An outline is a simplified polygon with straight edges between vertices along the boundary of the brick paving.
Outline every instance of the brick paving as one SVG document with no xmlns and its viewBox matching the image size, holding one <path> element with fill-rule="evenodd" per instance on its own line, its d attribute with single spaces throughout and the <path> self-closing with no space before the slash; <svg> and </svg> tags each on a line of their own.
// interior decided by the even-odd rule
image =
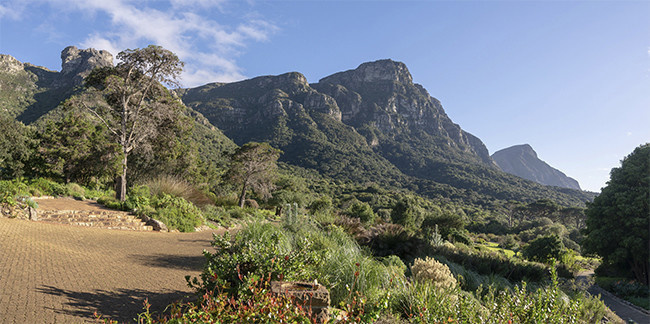
<svg viewBox="0 0 650 324">
<path fill-rule="evenodd" d="M 198 275 L 204 263 L 203 249 L 211 250 L 210 244 L 213 232 L 181 233 L 169 233 L 128 231 L 72 226 L 13 219 L 0 218 L 0 323 L 81 323 L 94 322 L 93 312 L 97 312 L 120 322 L 132 322 L 142 310 L 142 303 L 147 297 L 155 310 L 159 311 L 174 300 L 191 296 L 192 292 L 185 282 L 185 275 Z"/>
</svg>

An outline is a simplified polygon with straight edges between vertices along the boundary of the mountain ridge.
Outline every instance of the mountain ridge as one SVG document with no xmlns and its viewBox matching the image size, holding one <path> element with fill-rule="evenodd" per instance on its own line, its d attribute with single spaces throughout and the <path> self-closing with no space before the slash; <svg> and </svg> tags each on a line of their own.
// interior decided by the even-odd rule
<svg viewBox="0 0 650 324">
<path fill-rule="evenodd" d="M 430 95 L 425 88 L 414 82 L 406 64 L 390 60 L 361 63 L 357 68 L 332 74 L 311 85 L 300 72 L 290 72 L 274 76 L 262 76 L 231 83 L 216 82 L 193 88 L 172 90 L 188 108 L 187 113 L 196 125 L 193 136 L 198 143 L 218 143 L 216 152 L 207 147 L 202 153 L 215 157 L 207 160 L 223 162 L 223 152 L 235 144 L 241 145 L 249 141 L 267 142 L 283 151 L 282 162 L 318 172 L 332 181 L 347 183 L 375 183 L 394 188 L 408 190 L 437 199 L 460 200 L 479 205 L 489 205 L 499 200 L 533 201 L 539 199 L 553 199 L 565 205 L 580 205 L 593 198 L 592 194 L 569 189 L 548 187 L 502 172 L 490 156 L 485 146 L 479 138 L 465 131 L 448 117 L 439 101 Z M 0 63 L 12 67 L 0 71 L 0 103 L 5 110 L 0 112 L 27 123 L 47 118 L 61 102 L 76 93 L 84 91 L 79 82 L 85 73 L 103 64 L 110 64 L 105 51 L 68 47 L 62 51 L 62 72 L 52 71 L 2 56 Z"/>
<path fill-rule="evenodd" d="M 562 172 L 540 159 L 532 147 L 528 144 L 516 145 L 495 152 L 492 157 L 503 171 L 541 184 L 567 188 L 581 190 L 579 183 L 574 179 L 567 176 Z"/>
</svg>

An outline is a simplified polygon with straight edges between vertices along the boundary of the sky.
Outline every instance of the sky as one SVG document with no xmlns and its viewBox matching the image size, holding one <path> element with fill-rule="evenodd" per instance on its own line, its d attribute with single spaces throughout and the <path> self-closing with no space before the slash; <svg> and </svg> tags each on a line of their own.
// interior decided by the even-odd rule
<svg viewBox="0 0 650 324">
<path fill-rule="evenodd" d="M 579 181 L 582 189 L 599 192 L 609 178 L 609 172 L 637 147 L 650 141 L 650 1 L 313 1 L 201 0 L 4 0 L 0 2 L 0 53 L 11 55 L 22 61 L 60 71 L 60 51 L 68 45 L 107 50 L 115 55 L 122 50 L 156 44 L 174 52 L 186 63 L 182 83 L 186 88 L 212 82 L 230 82 L 262 75 L 275 75 L 292 71 L 302 72 L 311 83 L 336 72 L 353 69 L 364 62 L 389 58 L 406 64 L 415 82 L 424 86 L 432 96 L 438 99 L 451 119 L 484 142 L 491 153 L 513 145 L 530 144 L 544 161 Z"/>
</svg>

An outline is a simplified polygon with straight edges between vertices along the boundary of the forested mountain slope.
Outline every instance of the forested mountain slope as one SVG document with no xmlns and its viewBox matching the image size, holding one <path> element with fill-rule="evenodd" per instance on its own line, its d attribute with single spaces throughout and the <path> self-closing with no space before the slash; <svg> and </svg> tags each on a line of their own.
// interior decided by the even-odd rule
<svg viewBox="0 0 650 324">
<path fill-rule="evenodd" d="M 284 152 L 280 160 L 296 165 L 317 170 L 323 174 L 344 181 L 381 183 L 413 190 L 427 196 L 465 200 L 483 204 L 495 199 L 504 200 L 513 199 L 527 201 L 546 198 L 554 199 L 565 204 L 581 204 L 592 198 L 589 193 L 547 187 L 502 172 L 489 155 L 485 145 L 476 137 L 464 131 L 447 116 L 439 101 L 429 95 L 423 87 L 414 83 L 408 70 L 403 63 L 385 60 L 361 64 L 357 69 L 338 73 L 322 79 L 317 84 L 309 84 L 302 74 L 295 72 L 274 76 L 264 76 L 233 83 L 213 83 L 190 89 L 183 89 L 176 91 L 187 106 L 201 113 L 239 145 L 252 141 L 267 141 Z"/>
</svg>

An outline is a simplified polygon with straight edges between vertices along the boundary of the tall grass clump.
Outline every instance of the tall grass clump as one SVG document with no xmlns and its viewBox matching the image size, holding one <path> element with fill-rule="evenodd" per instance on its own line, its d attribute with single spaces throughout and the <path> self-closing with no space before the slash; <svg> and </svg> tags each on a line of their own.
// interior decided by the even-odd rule
<svg viewBox="0 0 650 324">
<path fill-rule="evenodd" d="M 181 197 L 197 206 L 201 206 L 210 204 L 214 204 L 214 199 L 212 199 L 205 193 L 195 187 L 185 180 L 177 176 L 165 175 L 161 175 L 144 183 L 151 191 L 151 194 L 155 196 L 165 194 L 178 197 Z"/>
</svg>

